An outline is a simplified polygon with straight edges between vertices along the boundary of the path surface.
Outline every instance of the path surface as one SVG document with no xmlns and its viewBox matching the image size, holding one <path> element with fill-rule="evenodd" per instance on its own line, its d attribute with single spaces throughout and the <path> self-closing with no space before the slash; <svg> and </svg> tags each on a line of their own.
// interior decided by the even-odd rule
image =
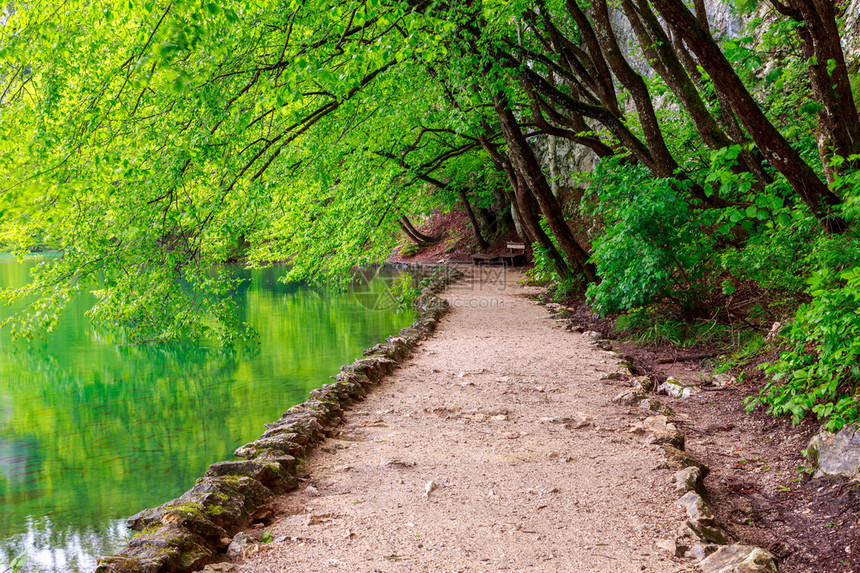
<svg viewBox="0 0 860 573">
<path fill-rule="evenodd" d="M 584 336 L 563 331 L 544 308 L 525 298 L 528 289 L 514 283 L 520 275 L 495 268 L 476 272 L 444 293 L 453 306 L 433 337 L 423 342 L 414 355 L 363 402 L 346 411 L 339 435 L 323 443 L 304 465 L 308 478 L 299 490 L 280 498 L 280 518 L 269 529 L 277 542 L 253 546 L 237 569 L 252 572 L 371 571 L 532 571 L 597 572 L 670 571 L 678 566 L 654 545 L 657 538 L 669 536 L 681 523 L 670 489 L 671 472 L 660 468 L 660 458 L 637 437 L 628 433 L 629 410 L 609 402 L 619 388 L 598 381 L 603 374 L 618 370 L 612 355 L 589 346 Z M 439 487 L 425 497 L 426 486 L 431 480 Z M 584 414 L 592 421 L 577 429 Z"/>
</svg>

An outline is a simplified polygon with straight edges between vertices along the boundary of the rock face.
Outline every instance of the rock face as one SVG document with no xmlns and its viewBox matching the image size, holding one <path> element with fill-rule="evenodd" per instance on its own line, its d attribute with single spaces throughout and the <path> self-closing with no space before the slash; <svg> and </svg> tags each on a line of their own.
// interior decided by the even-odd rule
<svg viewBox="0 0 860 573">
<path fill-rule="evenodd" d="M 860 481 L 860 422 L 844 426 L 839 432 L 834 434 L 824 430 L 815 435 L 810 441 L 807 450 L 815 472 L 813 477 L 834 476 L 846 477 L 854 481 Z"/>
</svg>

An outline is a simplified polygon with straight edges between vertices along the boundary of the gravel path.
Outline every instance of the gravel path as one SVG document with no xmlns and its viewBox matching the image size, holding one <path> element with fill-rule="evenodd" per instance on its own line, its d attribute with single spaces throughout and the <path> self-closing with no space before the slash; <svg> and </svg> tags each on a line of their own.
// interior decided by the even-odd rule
<svg viewBox="0 0 860 573">
<path fill-rule="evenodd" d="M 369 571 L 534 571 L 595 572 L 670 571 L 678 566 L 654 544 L 657 538 L 669 536 L 679 525 L 679 514 L 670 491 L 671 471 L 660 468 L 661 458 L 638 437 L 629 433 L 629 409 L 610 403 L 618 388 L 599 381 L 601 375 L 617 371 L 614 356 L 588 345 L 585 336 L 563 331 L 544 308 L 525 298 L 530 289 L 517 285 L 518 273 L 494 268 L 479 270 L 466 269 L 467 278 L 443 293 L 453 306 L 436 333 L 363 402 L 347 411 L 337 436 L 324 442 L 302 467 L 307 477 L 300 489 L 279 499 L 277 520 L 268 528 L 276 542 L 251 546 L 236 569 L 254 572 Z"/>
</svg>

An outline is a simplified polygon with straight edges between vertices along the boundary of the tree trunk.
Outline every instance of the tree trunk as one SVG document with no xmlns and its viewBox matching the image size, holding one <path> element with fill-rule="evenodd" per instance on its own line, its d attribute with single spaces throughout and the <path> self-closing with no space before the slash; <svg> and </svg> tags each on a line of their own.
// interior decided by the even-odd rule
<svg viewBox="0 0 860 573">
<path fill-rule="evenodd" d="M 458 187 L 457 192 L 463 206 L 467 214 L 473 230 L 473 233 L 480 249 L 484 250 L 490 246 L 484 238 L 481 232 L 480 226 L 477 220 L 474 212 L 471 206 L 466 193 L 463 189 Z"/>
<path fill-rule="evenodd" d="M 409 235 L 415 238 L 416 242 L 422 242 L 428 245 L 433 244 L 439 241 L 440 237 L 432 237 L 424 234 L 417 230 L 411 223 L 407 217 L 404 214 L 400 219 L 400 224 Z"/>
<path fill-rule="evenodd" d="M 845 159 L 860 153 L 860 119 L 855 105 L 847 68 L 840 40 L 833 0 L 788 0 L 788 6 L 784 6 L 777 0 L 771 0 L 776 9 L 801 24 L 796 28 L 808 66 L 808 74 L 816 100 L 823 106 L 817 114 L 818 132 L 817 142 L 822 162 L 829 181 L 833 181 L 836 175 L 848 169 L 857 169 L 859 161 L 851 160 L 831 167 L 831 160 L 835 154 Z"/>
<path fill-rule="evenodd" d="M 621 51 L 611 25 L 606 0 L 591 0 L 595 31 L 602 50 L 611 69 L 620 82 L 630 93 L 635 104 L 644 136 L 654 164 L 653 173 L 657 178 L 676 178 L 685 181 L 691 194 L 706 203 L 714 203 L 697 182 L 689 178 L 677 163 L 666 145 L 647 85 L 643 79 L 628 63 Z"/>
<path fill-rule="evenodd" d="M 741 132 L 741 139 L 734 141 L 723 131 L 703 100 L 696 86 L 688 74 L 678 54 L 671 46 L 671 42 L 647 2 L 642 0 L 623 0 L 622 6 L 644 52 L 651 63 L 653 68 L 669 87 L 689 114 L 702 140 L 709 149 L 716 150 L 726 147 L 734 143 L 743 146 L 745 142 Z M 748 161 L 749 152 L 744 149 L 741 153 L 741 162 L 732 169 L 737 173 L 748 172 L 755 177 L 754 185 L 760 192 L 769 182 L 769 178 L 758 163 Z"/>
<path fill-rule="evenodd" d="M 835 214 L 835 208 L 841 201 L 817 176 L 767 118 L 749 93 L 708 31 L 704 30 L 681 0 L 652 0 L 666 22 L 684 39 L 714 83 L 731 104 L 739 119 L 767 159 L 787 180 L 828 232 L 841 232 L 845 230 L 845 222 Z"/>
<path fill-rule="evenodd" d="M 406 225 L 405 226 L 401 218 L 398 222 L 401 229 L 407 236 L 414 243 L 419 247 L 424 247 L 430 245 L 425 241 L 423 241 L 413 234 L 409 228 Z"/>
<path fill-rule="evenodd" d="M 522 224 L 524 233 L 520 235 L 526 242 L 539 245 L 551 260 L 558 276 L 564 278 L 572 278 L 574 274 L 569 266 L 550 238 L 544 231 L 529 199 L 530 194 L 522 178 L 518 176 L 510 160 L 502 155 L 495 146 L 490 143 L 486 137 L 482 136 L 478 139 L 490 155 L 496 165 L 506 173 L 512 188 L 512 207 L 516 207 Z"/>
<path fill-rule="evenodd" d="M 508 146 L 511 161 L 517 173 L 534 196 L 548 225 L 565 256 L 585 277 L 587 282 L 595 282 L 597 278 L 594 267 L 588 262 L 589 254 L 579 245 L 563 217 L 559 203 L 553 195 L 534 154 L 520 128 L 513 114 L 500 95 L 496 94 L 494 98 L 494 107 L 499 118 L 503 133 Z"/>
<path fill-rule="evenodd" d="M 718 121 L 734 143 L 742 147 L 740 156 L 749 171 L 755 174 L 758 179 L 766 185 L 773 182 L 771 175 L 765 170 L 763 157 L 757 149 L 748 149 L 749 139 L 739 124 L 730 104 L 717 86 L 714 86 L 715 97 L 710 102 L 719 108 Z M 671 39 L 674 50 L 692 80 L 701 88 L 701 74 L 697 65 L 680 36 L 673 34 Z M 703 0 L 694 0 L 697 21 L 704 31 L 710 29 Z"/>
</svg>

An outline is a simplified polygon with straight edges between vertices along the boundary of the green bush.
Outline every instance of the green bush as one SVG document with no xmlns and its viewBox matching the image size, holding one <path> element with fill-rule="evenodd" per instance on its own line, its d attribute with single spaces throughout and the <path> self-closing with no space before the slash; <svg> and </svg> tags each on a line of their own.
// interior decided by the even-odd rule
<svg viewBox="0 0 860 573">
<path fill-rule="evenodd" d="M 791 415 L 794 423 L 798 423 L 810 412 L 825 420 L 828 429 L 834 432 L 847 423 L 860 419 L 858 412 L 860 373 L 860 266 L 838 273 L 826 268 L 814 274 L 809 281 L 812 301 L 799 308 L 787 336 L 790 345 L 774 363 L 765 366 L 770 379 L 757 397 L 748 400 L 748 409 L 760 403 L 776 416 Z"/>
<path fill-rule="evenodd" d="M 709 212 L 696 212 L 685 190 L 686 183 L 667 179 L 656 180 L 641 166 L 607 160 L 601 163 L 595 171 L 590 195 L 585 198 L 586 204 L 600 205 L 591 212 L 605 222 L 604 233 L 594 241 L 592 259 L 596 263 L 601 281 L 588 287 L 588 298 L 600 314 L 610 314 L 636 307 L 642 307 L 666 298 L 671 299 L 683 308 L 694 307 L 700 299 L 696 283 L 706 268 L 706 258 L 713 254 L 711 235 L 701 232 L 702 215 L 715 216 Z"/>
<path fill-rule="evenodd" d="M 410 243 L 401 247 L 399 250 L 399 255 L 406 257 L 410 257 L 414 255 L 420 251 L 421 248 L 418 244 Z"/>
<path fill-rule="evenodd" d="M 538 243 L 533 243 L 533 268 L 526 270 L 523 274 L 523 283 L 534 285 L 546 285 L 558 281 L 559 277 L 555 271 L 553 264 L 546 250 Z"/>
</svg>

